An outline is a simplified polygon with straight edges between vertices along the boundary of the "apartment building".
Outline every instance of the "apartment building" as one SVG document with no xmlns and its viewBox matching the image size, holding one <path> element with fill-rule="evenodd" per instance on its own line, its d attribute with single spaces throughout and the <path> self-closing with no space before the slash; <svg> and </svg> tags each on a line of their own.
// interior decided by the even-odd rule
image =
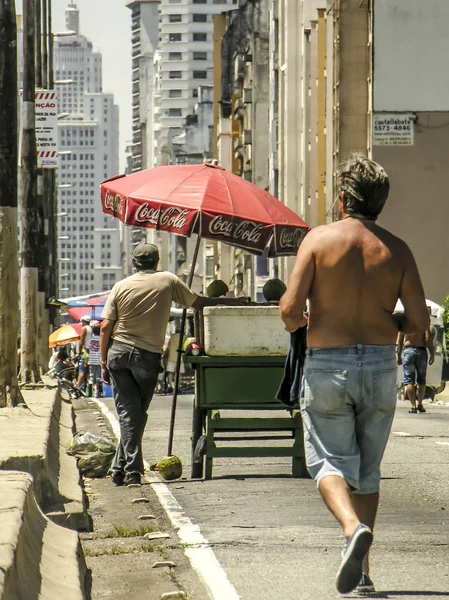
<svg viewBox="0 0 449 600">
<path fill-rule="evenodd" d="M 132 159 L 131 166 L 132 172 L 151 167 L 154 163 L 154 132 L 152 118 L 153 114 L 154 90 L 154 54 L 157 49 L 159 36 L 159 30 L 158 21 L 160 0 L 127 0 L 126 5 L 131 11 L 132 68 L 132 138 L 131 153 Z"/>
<path fill-rule="evenodd" d="M 183 133 L 186 117 L 194 113 L 195 107 L 198 102 L 198 90 L 200 86 L 210 86 L 213 82 L 213 15 L 225 12 L 235 7 L 237 1 L 231 0 L 161 0 L 159 7 L 159 46 L 155 58 L 155 81 L 154 126 L 155 130 L 154 145 L 155 164 L 169 164 L 173 137 Z"/>
<path fill-rule="evenodd" d="M 99 186 L 101 181 L 118 173 L 118 108 L 114 103 L 113 94 L 102 93 L 102 58 L 99 52 L 94 51 L 92 43 L 79 31 L 79 10 L 73 2 L 66 8 L 66 31 L 54 38 L 54 58 L 55 84 L 59 93 L 58 137 L 59 155 L 57 175 L 58 195 L 58 211 L 57 215 L 59 288 L 61 297 L 70 297 L 108 290 L 122 275 L 119 221 L 103 215 L 99 195 Z"/>
</svg>

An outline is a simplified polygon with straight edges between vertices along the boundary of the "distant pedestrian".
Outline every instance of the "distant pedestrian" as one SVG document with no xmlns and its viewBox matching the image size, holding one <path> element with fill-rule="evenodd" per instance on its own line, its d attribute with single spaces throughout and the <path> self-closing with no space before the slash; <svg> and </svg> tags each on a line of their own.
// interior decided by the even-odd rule
<svg viewBox="0 0 449 600">
<path fill-rule="evenodd" d="M 100 323 L 95 321 L 92 325 L 92 335 L 89 344 L 89 371 L 90 379 L 94 388 L 94 397 L 99 398 L 101 395 L 102 388 L 101 373 L 101 366 L 100 361 L 101 357 L 100 346 Z"/>
<path fill-rule="evenodd" d="M 398 331 L 406 334 L 425 331 L 429 326 L 429 315 L 421 282 L 412 253 L 404 242 L 375 224 L 389 193 L 389 181 L 383 167 L 361 155 L 355 154 L 343 165 L 339 174 L 339 205 L 341 220 L 312 230 L 301 244 L 287 289 L 280 302 L 281 315 L 287 330 L 292 332 L 308 323 L 306 360 L 304 365 L 303 392 L 300 402 L 303 422 L 307 468 L 316 482 L 325 503 L 342 527 L 346 542 L 336 582 L 338 592 L 346 594 L 356 588 L 360 592 L 375 591 L 369 575 L 368 551 L 371 546 L 379 499 L 380 465 L 390 431 L 395 409 L 397 372 L 395 347 Z M 404 313 L 393 313 L 398 299 L 403 300 Z M 307 298 L 309 302 L 308 319 L 303 313 Z"/>
<path fill-rule="evenodd" d="M 423 405 L 426 388 L 427 364 L 432 365 L 434 361 L 434 349 L 432 336 L 429 329 L 424 333 L 414 333 L 406 335 L 399 333 L 397 341 L 397 349 L 398 365 L 402 364 L 403 370 L 403 383 L 405 387 L 406 396 L 412 405 L 409 413 L 415 414 L 427 412 Z M 417 384 L 418 391 L 416 394 L 415 384 Z"/>
<path fill-rule="evenodd" d="M 136 273 L 115 284 L 109 295 L 103 311 L 100 338 L 102 378 L 106 383 L 112 382 L 114 401 L 120 424 L 120 441 L 111 469 L 112 478 L 115 485 L 140 484 L 143 471 L 142 438 L 147 420 L 147 413 L 157 382 L 162 350 L 173 301 L 184 307 L 198 309 L 219 304 L 237 305 L 243 303 L 240 299 L 212 298 L 200 297 L 189 289 L 180 279 L 170 272 L 158 272 L 159 252 L 155 244 L 141 243 L 134 249 L 133 262 Z"/>
<path fill-rule="evenodd" d="M 78 354 L 79 358 L 78 377 L 77 385 L 80 388 L 86 384 L 89 373 L 89 345 L 92 334 L 92 329 L 90 325 L 91 319 L 89 315 L 84 315 L 81 319 L 82 328 L 80 334 L 80 339 L 78 343 Z"/>
</svg>

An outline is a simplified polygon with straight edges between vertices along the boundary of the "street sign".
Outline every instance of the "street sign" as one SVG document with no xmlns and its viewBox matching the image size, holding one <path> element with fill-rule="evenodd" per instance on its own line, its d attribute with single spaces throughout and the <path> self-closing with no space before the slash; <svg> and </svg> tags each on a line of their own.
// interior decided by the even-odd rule
<svg viewBox="0 0 449 600">
<path fill-rule="evenodd" d="M 401 113 L 391 114 L 380 113 L 373 115 L 373 146 L 411 146 L 414 142 L 414 115 Z"/>
<path fill-rule="evenodd" d="M 35 92 L 35 120 L 38 167 L 53 168 L 57 168 L 57 125 L 58 103 L 58 93 L 54 90 L 40 90 Z"/>
<path fill-rule="evenodd" d="M 56 168 L 58 151 L 57 140 L 58 92 L 54 90 L 35 90 L 35 129 L 37 153 L 37 168 Z M 20 117 L 22 120 L 22 100 L 23 93 L 20 89 L 20 101 L 21 105 L 20 112 Z M 20 128 L 19 145 L 19 149 L 21 149 L 22 124 Z M 19 166 L 20 160 L 21 151 L 19 153 Z"/>
</svg>

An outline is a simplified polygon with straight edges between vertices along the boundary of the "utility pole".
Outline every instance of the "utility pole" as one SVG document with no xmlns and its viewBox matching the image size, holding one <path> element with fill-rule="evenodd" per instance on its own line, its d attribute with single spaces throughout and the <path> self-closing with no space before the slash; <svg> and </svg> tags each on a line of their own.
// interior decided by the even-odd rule
<svg viewBox="0 0 449 600">
<path fill-rule="evenodd" d="M 21 213 L 22 236 L 21 293 L 21 376 L 24 383 L 39 381 L 40 377 L 37 366 L 37 339 L 36 324 L 38 320 L 38 258 L 41 251 L 39 247 L 39 235 L 40 227 L 37 200 L 37 167 L 35 123 L 35 0 L 23 0 L 23 101 L 22 124 L 21 181 L 22 196 Z"/>
<path fill-rule="evenodd" d="M 17 135 L 17 38 L 15 0 L 1 0 L 0 9 L 0 121 L 3 125 L 0 130 L 0 306 L 0 407 L 13 406 L 23 402 L 18 386 L 17 377 L 18 304 L 18 209 L 17 194 L 18 190 L 17 169 L 18 152 Z"/>
<path fill-rule="evenodd" d="M 37 297 L 38 307 L 37 311 L 38 317 L 36 331 L 36 357 L 38 369 L 42 372 L 47 371 L 48 357 L 48 340 L 49 330 L 48 313 L 45 308 L 46 300 L 46 282 L 48 270 L 48 262 L 47 231 L 48 221 L 46 218 L 46 206 L 44 170 L 37 165 L 37 206 L 40 227 L 38 244 L 41 249 L 38 260 L 38 288 Z M 42 22 L 43 4 L 46 0 L 35 0 L 35 51 L 34 55 L 35 61 L 35 90 L 44 88 L 43 81 L 44 77 L 43 60 L 43 50 L 44 42 L 42 34 Z"/>
<path fill-rule="evenodd" d="M 56 183 L 56 169 L 45 169 L 47 195 L 48 211 L 48 293 L 47 298 L 53 298 L 59 295 L 58 283 L 57 240 L 56 214 L 57 210 Z M 43 82 L 44 86 L 51 90 L 54 89 L 53 46 L 52 19 L 52 0 L 42 0 L 43 4 L 43 29 L 45 44 L 43 54 L 43 71 L 44 69 Z M 49 320 L 51 328 L 55 326 L 57 310 L 54 306 L 49 306 Z"/>
</svg>

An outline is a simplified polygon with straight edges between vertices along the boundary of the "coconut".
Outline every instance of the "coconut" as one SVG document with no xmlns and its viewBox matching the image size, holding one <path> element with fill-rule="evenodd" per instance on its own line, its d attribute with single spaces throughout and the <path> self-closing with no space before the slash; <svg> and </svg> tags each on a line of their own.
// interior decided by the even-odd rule
<svg viewBox="0 0 449 600">
<path fill-rule="evenodd" d="M 180 478 L 182 474 L 182 464 L 180 459 L 174 455 L 162 457 L 157 464 L 151 466 L 150 469 L 154 471 L 159 471 L 163 479 L 168 480 L 168 481 Z"/>
<path fill-rule="evenodd" d="M 213 298 L 217 298 L 226 294 L 229 290 L 228 286 L 224 281 L 220 280 L 213 280 L 208 286 L 206 290 L 208 297 Z"/>
<path fill-rule="evenodd" d="M 285 284 L 279 279 L 275 278 L 267 281 L 263 287 L 262 293 L 265 298 L 267 302 L 274 301 L 279 301 L 287 289 Z"/>
</svg>

